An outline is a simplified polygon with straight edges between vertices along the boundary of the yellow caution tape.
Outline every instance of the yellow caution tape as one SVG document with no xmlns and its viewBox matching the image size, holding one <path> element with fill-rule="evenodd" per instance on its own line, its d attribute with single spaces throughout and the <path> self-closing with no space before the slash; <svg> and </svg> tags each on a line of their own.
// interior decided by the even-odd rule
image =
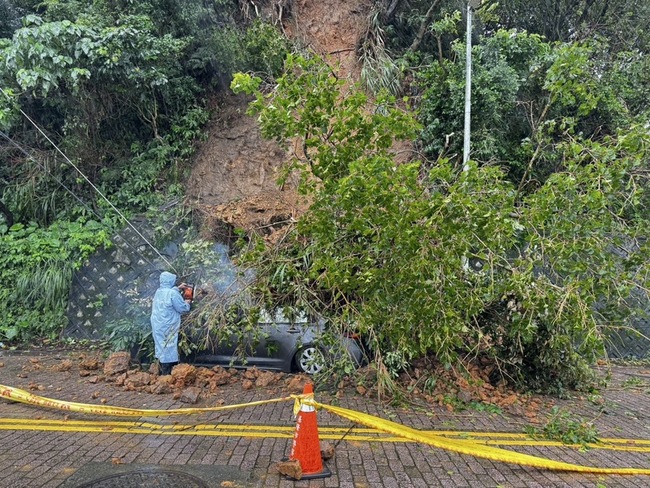
<svg viewBox="0 0 650 488">
<path fill-rule="evenodd" d="M 223 424 L 159 424 L 147 422 L 119 421 L 92 421 L 48 419 L 0 418 L 0 430 L 27 431 L 88 432 L 106 432 L 148 435 L 227 437 L 270 438 L 293 439 L 296 426 Z M 530 441 L 526 434 L 495 432 L 427 431 L 422 432 L 445 437 L 462 438 L 477 444 L 484 444 L 506 446 L 567 447 L 567 444 L 555 441 Z M 340 440 L 343 436 L 346 441 L 369 442 L 416 442 L 400 436 L 390 435 L 377 429 L 319 426 L 319 436 L 321 440 Z M 632 439 L 603 438 L 600 442 L 586 445 L 589 449 L 596 449 L 646 453 L 650 452 L 650 440 Z"/>
<path fill-rule="evenodd" d="M 551 460 L 539 457 L 515 452 L 477 443 L 470 440 L 444 438 L 438 435 L 420 431 L 397 423 L 364 413 L 339 407 L 314 402 L 314 406 L 318 407 L 357 423 L 426 444 L 459 453 L 497 461 L 553 470 L 603 474 L 650 475 L 650 469 L 636 468 L 603 468 L 583 466 Z"/>
<path fill-rule="evenodd" d="M 62 401 L 42 397 L 17 388 L 0 385 L 0 396 L 4 397 L 10 400 L 48 408 L 54 408 L 72 412 L 100 415 L 108 415 L 130 417 L 157 416 L 198 414 L 221 411 L 293 400 L 294 396 L 246 403 L 213 407 L 173 409 L 165 410 L 139 409 L 122 407 L 108 406 Z"/>
<path fill-rule="evenodd" d="M 299 395 L 294 395 L 290 396 L 294 399 L 293 414 L 295 418 L 297 416 L 303 404 L 312 405 L 314 401 L 314 393 L 309 393 L 305 394 Z"/>
<path fill-rule="evenodd" d="M 601 474 L 640 475 L 650 475 L 650 469 L 638 468 L 605 468 L 582 466 L 515 452 L 491 446 L 472 439 L 456 439 L 442 436 L 438 433 L 417 430 L 379 417 L 340 407 L 319 403 L 313 400 L 313 394 L 303 395 L 293 395 L 286 397 L 218 407 L 192 408 L 161 410 L 138 409 L 77 403 L 55 400 L 39 396 L 17 388 L 0 385 L 0 396 L 20 402 L 44 407 L 61 409 L 66 411 L 102 415 L 127 416 L 137 417 L 179 415 L 206 413 L 294 400 L 294 411 L 303 404 L 323 409 L 359 424 L 406 439 L 427 444 L 442 449 L 491 460 L 553 470 Z M 540 443 L 529 441 L 536 446 Z"/>
</svg>

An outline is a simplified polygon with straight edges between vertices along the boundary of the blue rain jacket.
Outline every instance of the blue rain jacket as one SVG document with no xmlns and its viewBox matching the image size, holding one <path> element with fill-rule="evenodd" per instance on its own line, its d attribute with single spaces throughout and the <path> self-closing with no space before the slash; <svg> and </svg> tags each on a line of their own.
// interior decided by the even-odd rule
<svg viewBox="0 0 650 488">
<path fill-rule="evenodd" d="M 155 357 L 162 363 L 179 362 L 177 343 L 181 319 L 181 314 L 190 311 L 190 304 L 185 302 L 178 288 L 174 286 L 176 281 L 176 275 L 165 271 L 160 274 L 160 286 L 154 295 L 151 316 L 151 324 L 155 347 Z"/>
</svg>

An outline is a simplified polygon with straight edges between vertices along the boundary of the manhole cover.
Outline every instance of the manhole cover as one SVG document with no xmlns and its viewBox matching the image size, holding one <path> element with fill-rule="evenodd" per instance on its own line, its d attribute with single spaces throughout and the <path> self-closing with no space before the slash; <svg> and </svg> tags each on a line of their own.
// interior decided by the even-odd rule
<svg viewBox="0 0 650 488">
<path fill-rule="evenodd" d="M 180 487 L 187 488 L 210 488 L 205 482 L 198 478 L 189 474 L 161 468 L 162 469 L 146 469 L 111 475 L 90 481 L 77 486 L 77 488 L 152 488 L 176 488 Z"/>
<path fill-rule="evenodd" d="M 203 488 L 220 488 L 226 485 L 241 488 L 250 488 L 257 485 L 251 472 L 236 466 L 187 464 L 177 465 L 130 464 L 88 463 L 79 469 L 63 482 L 60 488 Z"/>
</svg>

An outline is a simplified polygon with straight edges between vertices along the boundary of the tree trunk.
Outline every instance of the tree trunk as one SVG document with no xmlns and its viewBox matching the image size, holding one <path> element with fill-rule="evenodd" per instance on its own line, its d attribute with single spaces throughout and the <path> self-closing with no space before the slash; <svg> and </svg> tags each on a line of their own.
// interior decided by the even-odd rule
<svg viewBox="0 0 650 488">
<path fill-rule="evenodd" d="M 428 10 L 421 24 L 417 35 L 409 49 L 412 52 L 416 51 L 426 35 L 427 29 L 433 15 L 433 11 L 438 4 L 440 0 L 434 0 L 434 1 Z"/>
<path fill-rule="evenodd" d="M 401 1 L 402 0 L 390 0 L 390 3 L 387 8 L 384 14 L 383 19 L 384 23 L 387 24 L 391 22 L 399 5 Z"/>
</svg>

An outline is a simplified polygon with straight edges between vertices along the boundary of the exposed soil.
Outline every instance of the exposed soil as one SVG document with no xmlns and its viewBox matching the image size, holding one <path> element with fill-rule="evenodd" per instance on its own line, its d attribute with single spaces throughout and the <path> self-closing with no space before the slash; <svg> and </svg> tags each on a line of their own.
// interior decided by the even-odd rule
<svg viewBox="0 0 650 488">
<path fill-rule="evenodd" d="M 281 188 L 277 185 L 278 172 L 282 164 L 287 158 L 286 152 L 274 141 L 264 140 L 255 119 L 245 114 L 248 101 L 247 97 L 226 94 L 217 103 L 216 116 L 211 122 L 208 129 L 209 135 L 207 140 L 198 151 L 192 171 L 187 183 L 187 193 L 192 203 L 202 214 L 204 232 L 211 237 L 227 242 L 234 228 L 244 229 L 248 232 L 257 231 L 267 234 L 303 212 L 308 207 L 296 191 L 296 183 L 290 180 Z"/>
<path fill-rule="evenodd" d="M 287 35 L 325 58 L 340 78 L 349 78 L 355 81 L 359 79 L 360 69 L 357 59 L 357 47 L 367 27 L 372 4 L 371 0 L 297 0 L 292 2 L 291 17 L 284 20 L 283 26 Z"/>
<path fill-rule="evenodd" d="M 261 136 L 256 119 L 245 114 L 249 98 L 225 93 L 216 103 L 215 116 L 208 127 L 208 137 L 197 153 L 187 185 L 186 192 L 193 206 L 198 208 L 204 218 L 204 232 L 215 238 L 227 241 L 235 227 L 251 232 L 256 230 L 272 239 L 275 231 L 304 212 L 309 204 L 295 191 L 296 181 L 288 181 L 281 189 L 276 183 L 279 169 L 289 156 L 275 141 L 264 140 Z M 339 76 L 356 80 L 360 76 L 355 49 L 364 32 L 371 5 L 370 0 L 283 0 L 263 3 L 266 11 L 281 19 L 284 32 L 298 44 L 307 47 L 327 59 Z"/>
</svg>

